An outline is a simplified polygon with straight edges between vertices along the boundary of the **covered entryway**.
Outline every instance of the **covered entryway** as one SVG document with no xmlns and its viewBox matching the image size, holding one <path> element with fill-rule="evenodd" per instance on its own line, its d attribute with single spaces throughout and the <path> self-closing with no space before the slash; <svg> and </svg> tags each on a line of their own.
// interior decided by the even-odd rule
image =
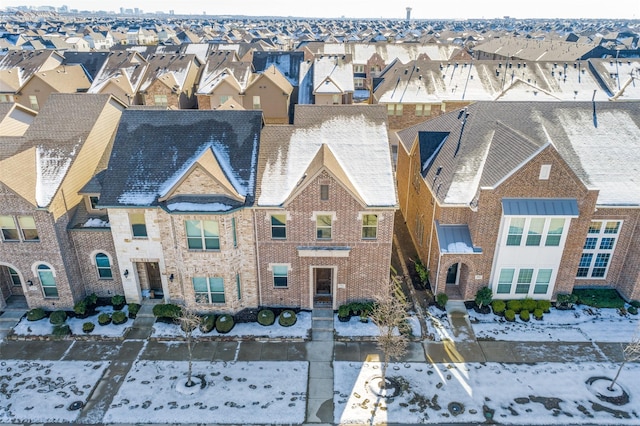
<svg viewBox="0 0 640 426">
<path fill-rule="evenodd" d="M 333 298 L 332 299 L 333 277 L 333 268 L 328 268 L 318 267 L 313 269 L 314 300 L 314 306 L 332 306 Z"/>
<path fill-rule="evenodd" d="M 21 276 L 16 269 L 6 265 L 0 265 L 0 294 L 5 300 L 12 296 L 24 296 L 24 291 L 22 285 L 22 280 Z"/>
<path fill-rule="evenodd" d="M 136 262 L 137 272 L 141 290 L 144 293 L 148 292 L 150 298 L 163 298 L 163 290 L 159 266 L 158 262 Z"/>
</svg>

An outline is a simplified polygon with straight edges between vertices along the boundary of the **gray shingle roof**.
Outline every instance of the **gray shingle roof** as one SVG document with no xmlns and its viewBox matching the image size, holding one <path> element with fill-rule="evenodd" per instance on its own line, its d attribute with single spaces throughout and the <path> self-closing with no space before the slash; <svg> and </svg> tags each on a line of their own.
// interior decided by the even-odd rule
<svg viewBox="0 0 640 426">
<path fill-rule="evenodd" d="M 420 132 L 450 132 L 449 136 L 429 167 L 425 179 L 441 202 L 453 204 L 470 204 L 481 187 L 497 185 L 548 144 L 553 146 L 587 188 L 599 190 L 598 205 L 640 205 L 640 170 L 637 166 L 640 161 L 640 103 L 634 102 L 615 103 L 567 102 L 478 102 L 467 107 L 468 117 L 461 109 L 397 132 L 401 142 L 408 152 Z"/>
<path fill-rule="evenodd" d="M 250 111 L 168 110 L 162 111 L 134 109 L 123 112 L 105 178 L 109 184 L 104 186 L 99 205 L 110 207 L 139 206 L 158 206 L 158 196 L 165 190 L 169 189 L 206 150 L 212 150 L 227 177 L 237 192 L 246 197 L 245 205 L 250 205 L 254 198 L 256 167 L 262 120 L 261 111 Z"/>
</svg>

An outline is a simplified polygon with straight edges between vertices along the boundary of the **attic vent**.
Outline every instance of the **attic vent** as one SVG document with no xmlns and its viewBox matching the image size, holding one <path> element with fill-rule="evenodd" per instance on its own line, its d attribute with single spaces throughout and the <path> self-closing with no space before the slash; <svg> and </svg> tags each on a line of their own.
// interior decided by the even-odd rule
<svg viewBox="0 0 640 426">
<path fill-rule="evenodd" d="M 499 62 L 498 67 L 501 68 L 502 66 L 501 62 L 500 64 Z"/>
<path fill-rule="evenodd" d="M 405 75 L 408 74 L 408 69 L 405 69 L 404 72 Z"/>
<path fill-rule="evenodd" d="M 435 175 L 438 176 L 439 176 L 442 170 L 442 168 L 443 167 L 439 166 L 436 171 Z"/>
</svg>

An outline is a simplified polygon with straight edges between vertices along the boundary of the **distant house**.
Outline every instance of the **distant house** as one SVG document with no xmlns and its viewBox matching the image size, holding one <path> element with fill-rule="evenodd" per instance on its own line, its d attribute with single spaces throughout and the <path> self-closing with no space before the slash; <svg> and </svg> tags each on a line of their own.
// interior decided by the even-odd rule
<svg viewBox="0 0 640 426">
<path fill-rule="evenodd" d="M 244 92 L 244 109 L 261 109 L 266 124 L 288 124 L 293 87 L 285 76 L 273 65 L 261 73 L 254 74 L 252 80 L 247 86 Z"/>
<path fill-rule="evenodd" d="M 104 93 L 112 94 L 123 102 L 128 105 L 138 105 L 142 103 L 139 94 L 140 87 L 149 65 L 147 61 L 138 53 L 134 51 L 130 52 L 124 51 L 114 51 L 109 54 L 106 60 L 95 76 L 87 93 Z"/>
<path fill-rule="evenodd" d="M 638 102 L 476 102 L 463 109 L 453 111 L 398 132 L 400 143 L 397 167 L 397 184 L 400 206 L 421 259 L 430 271 L 429 280 L 434 293 L 446 292 L 453 299 L 472 300 L 479 289 L 487 285 L 492 290 L 494 299 L 532 298 L 550 300 L 579 286 L 614 287 L 627 299 L 640 299 L 640 267 L 635 259 L 640 247 L 637 239 L 639 194 L 634 184 L 640 178 L 637 167 L 640 136 Z"/>
<path fill-rule="evenodd" d="M 13 51 L 0 57 L 0 102 L 11 102 L 15 101 L 20 97 L 19 93 L 21 88 L 30 77 L 37 72 L 45 72 L 53 70 L 62 64 L 64 60 L 64 56 L 54 51 L 46 50 L 28 52 L 22 51 Z M 24 105 L 37 110 L 39 106 L 38 99 L 27 99 L 22 102 Z"/>
<path fill-rule="evenodd" d="M 16 101 L 32 109 L 37 110 L 44 104 L 52 93 L 83 93 L 87 91 L 91 85 L 91 83 L 84 69 L 81 65 L 62 65 L 57 68 L 44 72 L 38 72 L 33 74 L 22 86 L 20 90 L 21 95 L 16 97 Z"/>
<path fill-rule="evenodd" d="M 310 71 L 312 78 L 307 80 L 312 84 L 310 88 L 313 96 L 313 103 L 317 105 L 334 105 L 349 104 L 353 103 L 354 85 L 353 68 L 350 55 L 320 55 L 313 60 L 312 67 Z M 309 86 L 300 88 L 301 92 L 309 89 Z"/>
<path fill-rule="evenodd" d="M 201 64 L 196 55 L 172 54 L 156 54 L 148 58 L 149 65 L 141 82 L 139 88 L 143 105 L 161 106 L 182 109 L 197 108 L 195 89 L 200 73 Z"/>
<path fill-rule="evenodd" d="M 202 69 L 197 91 L 198 109 L 216 109 L 231 99 L 242 105 L 244 92 L 253 74 L 251 63 L 238 61 L 235 52 L 231 51 L 210 51 L 207 57 L 207 60 Z"/>
</svg>

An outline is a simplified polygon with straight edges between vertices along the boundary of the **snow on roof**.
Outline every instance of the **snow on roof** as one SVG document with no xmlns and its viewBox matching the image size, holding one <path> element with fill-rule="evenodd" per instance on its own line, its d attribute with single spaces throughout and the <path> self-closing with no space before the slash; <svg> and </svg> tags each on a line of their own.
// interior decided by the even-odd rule
<svg viewBox="0 0 640 426">
<path fill-rule="evenodd" d="M 167 209 L 171 211 L 186 212 L 221 212 L 230 210 L 232 206 L 226 204 L 220 203 L 204 203 L 182 202 L 178 202 L 174 203 L 167 203 Z"/>
<path fill-rule="evenodd" d="M 39 207 L 44 207 L 48 206 L 55 195 L 71 164 L 71 160 L 75 154 L 75 149 L 70 153 L 60 149 L 54 148 L 47 148 L 40 146 L 36 148 L 36 201 Z"/>
<path fill-rule="evenodd" d="M 351 61 L 339 56 L 325 56 L 315 59 L 313 67 L 313 87 L 317 90 L 320 85 L 325 82 L 326 78 L 328 77 L 344 92 L 353 92 L 354 90 L 353 69 Z"/>
<path fill-rule="evenodd" d="M 622 205 L 627 204 L 640 205 L 640 192 L 638 188 L 640 184 L 640 172 L 637 155 L 630 155 L 631 150 L 637 152 L 637 144 L 630 143 L 639 139 L 639 128 L 627 111 L 597 111 L 597 126 L 594 127 L 594 118 L 592 114 L 586 113 L 576 114 L 568 110 L 558 110 L 556 113 L 557 119 L 565 133 L 571 147 L 580 160 L 580 164 L 586 175 L 586 185 L 595 189 L 599 189 L 598 204 L 609 205 Z"/>
<path fill-rule="evenodd" d="M 90 218 L 81 226 L 84 227 L 97 228 L 110 227 L 110 223 L 107 221 L 103 220 L 99 218 Z"/>
<path fill-rule="evenodd" d="M 388 141 L 386 125 L 382 122 L 375 122 L 364 115 L 343 116 L 336 114 L 316 125 L 294 129 L 288 142 L 288 153 L 280 153 L 274 161 L 267 164 L 262 178 L 261 193 L 258 204 L 263 206 L 274 205 L 281 205 L 295 188 L 313 159 L 323 144 L 327 145 L 364 201 L 370 206 L 395 206 L 396 198 Z"/>
</svg>

